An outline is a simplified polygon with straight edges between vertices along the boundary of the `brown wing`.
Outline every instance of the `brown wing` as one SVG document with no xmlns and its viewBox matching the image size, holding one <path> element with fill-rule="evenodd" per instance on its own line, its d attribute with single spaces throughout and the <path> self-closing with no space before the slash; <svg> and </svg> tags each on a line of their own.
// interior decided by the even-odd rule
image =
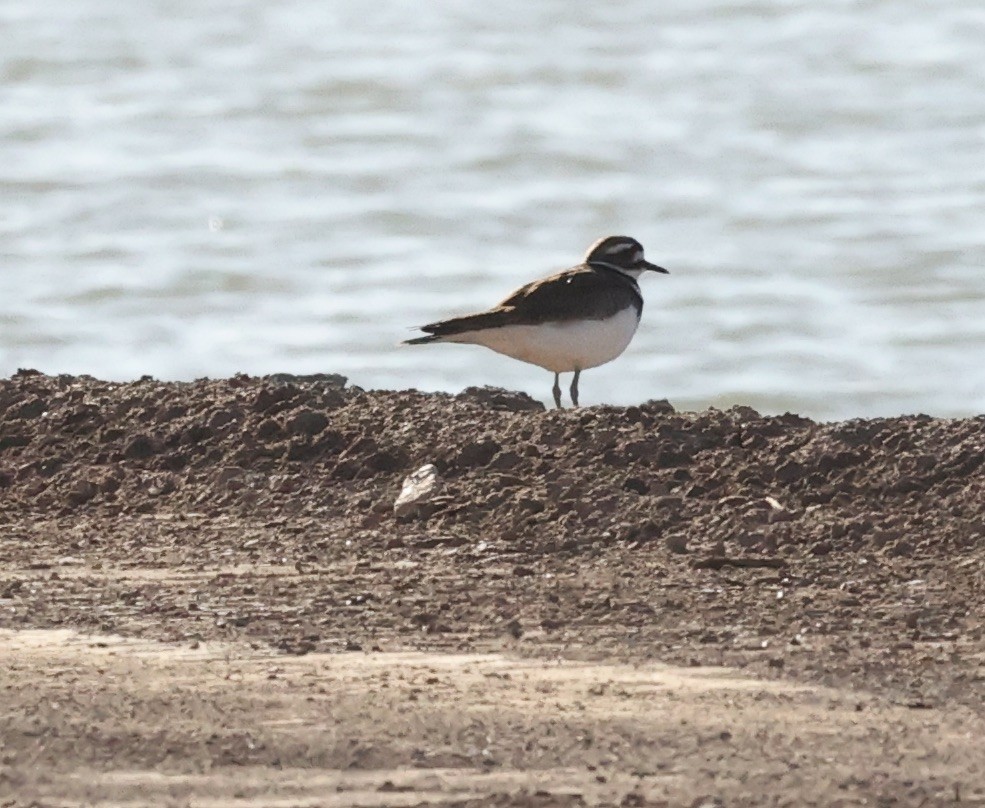
<svg viewBox="0 0 985 808">
<path fill-rule="evenodd" d="M 532 324 L 579 319 L 606 319 L 633 305 L 641 313 L 643 301 L 636 283 L 630 278 L 615 271 L 594 269 L 583 265 L 556 274 L 521 287 L 500 303 L 497 310 L 509 310 L 512 321 Z"/>
<path fill-rule="evenodd" d="M 507 325 L 527 324 L 532 325 L 578 319 L 606 319 L 631 306 L 635 306 L 638 313 L 642 311 L 642 298 L 634 280 L 612 270 L 596 269 L 581 265 L 520 287 L 495 307 L 487 311 L 454 318 L 423 326 L 422 330 L 436 336 L 448 336 L 465 332 Z"/>
</svg>

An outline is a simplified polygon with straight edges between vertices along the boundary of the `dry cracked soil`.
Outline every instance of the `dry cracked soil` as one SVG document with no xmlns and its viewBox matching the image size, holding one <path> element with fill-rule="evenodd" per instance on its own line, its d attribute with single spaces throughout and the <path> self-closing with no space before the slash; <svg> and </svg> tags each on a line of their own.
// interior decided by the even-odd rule
<svg viewBox="0 0 985 808">
<path fill-rule="evenodd" d="M 677 413 L 667 402 L 552 411 L 522 394 L 486 388 L 451 395 L 362 390 L 333 375 L 119 383 L 22 371 L 0 385 L 0 806 L 126 805 L 605 806 L 985 806 L 985 417 L 946 421 L 925 416 L 819 423 L 795 415 L 765 416 L 747 408 Z M 430 462 L 441 478 L 434 495 L 399 519 L 392 508 L 406 476 Z"/>
</svg>

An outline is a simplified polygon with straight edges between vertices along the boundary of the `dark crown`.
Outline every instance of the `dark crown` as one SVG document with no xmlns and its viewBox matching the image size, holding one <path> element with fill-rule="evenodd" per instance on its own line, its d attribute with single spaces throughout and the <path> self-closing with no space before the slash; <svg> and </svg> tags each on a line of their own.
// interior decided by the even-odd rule
<svg viewBox="0 0 985 808">
<path fill-rule="evenodd" d="M 643 258 L 643 247 L 636 239 L 626 236 L 607 236 L 597 241 L 589 247 L 584 259 L 587 264 L 596 263 L 621 268 L 631 269 L 636 267 Z"/>
</svg>

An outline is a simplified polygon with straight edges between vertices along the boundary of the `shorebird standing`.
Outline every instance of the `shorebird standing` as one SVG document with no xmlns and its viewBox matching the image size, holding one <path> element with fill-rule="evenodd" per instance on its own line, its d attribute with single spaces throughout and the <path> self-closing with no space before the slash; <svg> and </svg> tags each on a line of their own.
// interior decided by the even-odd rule
<svg viewBox="0 0 985 808">
<path fill-rule="evenodd" d="M 578 384 L 581 371 L 612 361 L 626 349 L 637 329 L 644 303 L 637 280 L 645 270 L 665 273 L 669 271 L 645 260 L 643 246 L 629 236 L 607 236 L 590 246 L 581 264 L 520 287 L 492 309 L 432 323 L 421 327 L 429 335 L 408 340 L 404 344 L 447 342 L 483 345 L 497 352 L 544 368 L 556 374 L 552 390 L 556 407 L 561 408 L 560 373 L 574 372 L 570 393 L 572 403 L 578 407 Z"/>
</svg>

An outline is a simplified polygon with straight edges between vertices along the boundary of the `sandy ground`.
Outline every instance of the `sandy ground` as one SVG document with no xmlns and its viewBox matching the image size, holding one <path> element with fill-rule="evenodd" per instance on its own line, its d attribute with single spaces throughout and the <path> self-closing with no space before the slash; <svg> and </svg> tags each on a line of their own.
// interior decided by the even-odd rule
<svg viewBox="0 0 985 808">
<path fill-rule="evenodd" d="M 765 417 L 747 409 L 678 414 L 664 403 L 547 413 L 524 395 L 481 389 L 457 397 L 344 389 L 334 377 L 118 384 L 24 372 L 0 385 L 0 805 L 668 805 L 985 805 L 985 420 L 890 419 L 821 425 L 796 416 Z M 408 473 L 433 462 L 442 482 L 431 500 L 398 519 L 392 506 Z"/>
<path fill-rule="evenodd" d="M 340 805 L 382 806 L 451 803 L 677 805 L 718 798 L 731 805 L 772 804 L 774 794 L 798 795 L 799 804 L 862 804 L 880 794 L 891 804 L 985 803 L 985 793 L 972 780 L 984 762 L 972 746 L 985 736 L 985 722 L 967 710 L 917 711 L 834 689 L 753 679 L 724 668 L 677 668 L 651 663 L 633 665 L 518 658 L 509 654 L 370 653 L 286 655 L 241 644 L 200 644 L 190 647 L 55 629 L 0 633 L 0 650 L 6 660 L 4 754 L 16 762 L 4 771 L 3 787 L 41 804 Z"/>
</svg>

